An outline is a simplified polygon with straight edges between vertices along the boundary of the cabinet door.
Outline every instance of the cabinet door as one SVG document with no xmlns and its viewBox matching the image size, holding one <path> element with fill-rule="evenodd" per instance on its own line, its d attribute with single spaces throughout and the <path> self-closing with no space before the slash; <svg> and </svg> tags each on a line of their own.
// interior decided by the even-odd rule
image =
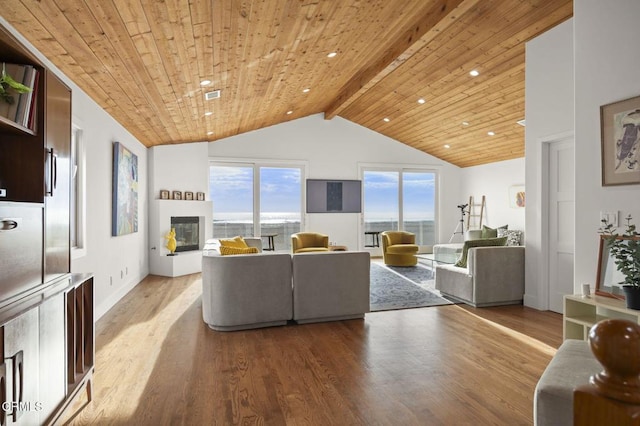
<svg viewBox="0 0 640 426">
<path fill-rule="evenodd" d="M 56 76 L 46 71 L 46 115 L 45 126 L 46 130 L 45 143 L 46 166 L 45 171 L 45 254 L 44 281 L 46 282 L 70 271 L 70 176 L 71 166 L 70 162 L 71 146 L 71 91 Z"/>
<path fill-rule="evenodd" d="M 7 425 L 34 425 L 39 424 L 41 406 L 38 389 L 39 381 L 39 337 L 38 308 L 33 308 L 4 325 L 4 351 L 6 374 L 6 388 L 7 402 L 10 406 L 7 415 Z"/>
<path fill-rule="evenodd" d="M 64 399 L 66 394 L 65 328 L 65 294 L 61 293 L 49 299 L 39 306 L 39 345 L 40 359 L 39 366 L 40 370 L 39 379 L 40 383 L 39 390 L 39 400 L 43 406 L 40 415 L 41 423 L 45 422 Z"/>
</svg>

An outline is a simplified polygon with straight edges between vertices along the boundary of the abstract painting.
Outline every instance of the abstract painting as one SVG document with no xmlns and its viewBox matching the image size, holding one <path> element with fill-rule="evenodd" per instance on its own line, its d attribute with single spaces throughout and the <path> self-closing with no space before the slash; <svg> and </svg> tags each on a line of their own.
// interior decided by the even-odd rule
<svg viewBox="0 0 640 426">
<path fill-rule="evenodd" d="M 138 157 L 118 142 L 114 142 L 113 147 L 113 178 L 112 201 L 112 236 L 117 236 L 138 232 Z"/>
</svg>

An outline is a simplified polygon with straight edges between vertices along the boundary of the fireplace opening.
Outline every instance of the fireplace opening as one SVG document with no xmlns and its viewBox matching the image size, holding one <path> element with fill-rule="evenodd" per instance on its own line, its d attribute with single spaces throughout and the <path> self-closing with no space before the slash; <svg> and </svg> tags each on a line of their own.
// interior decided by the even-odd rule
<svg viewBox="0 0 640 426">
<path fill-rule="evenodd" d="M 185 217 L 171 217 L 171 228 L 175 229 L 176 237 L 176 252 L 181 252 L 199 250 L 199 217 L 195 216 L 189 216 Z"/>
</svg>

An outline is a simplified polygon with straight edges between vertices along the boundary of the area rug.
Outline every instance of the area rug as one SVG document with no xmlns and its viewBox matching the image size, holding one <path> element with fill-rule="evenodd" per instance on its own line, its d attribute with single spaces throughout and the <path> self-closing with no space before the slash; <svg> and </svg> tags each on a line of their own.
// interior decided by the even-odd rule
<svg viewBox="0 0 640 426">
<path fill-rule="evenodd" d="M 436 289 L 431 290 L 424 287 L 433 286 L 433 278 L 432 271 L 422 266 L 406 267 L 388 267 L 375 263 L 371 263 L 370 292 L 370 308 L 372 312 L 377 311 L 414 308 L 432 306 L 448 305 L 453 303 L 436 294 Z"/>
</svg>

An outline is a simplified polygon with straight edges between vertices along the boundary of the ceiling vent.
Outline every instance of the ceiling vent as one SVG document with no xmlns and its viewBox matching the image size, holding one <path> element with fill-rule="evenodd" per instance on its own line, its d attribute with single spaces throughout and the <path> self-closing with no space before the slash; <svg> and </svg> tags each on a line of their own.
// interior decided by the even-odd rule
<svg viewBox="0 0 640 426">
<path fill-rule="evenodd" d="M 220 90 L 216 90 L 214 91 L 205 93 L 205 100 L 211 100 L 220 98 L 221 94 L 221 92 Z"/>
</svg>

